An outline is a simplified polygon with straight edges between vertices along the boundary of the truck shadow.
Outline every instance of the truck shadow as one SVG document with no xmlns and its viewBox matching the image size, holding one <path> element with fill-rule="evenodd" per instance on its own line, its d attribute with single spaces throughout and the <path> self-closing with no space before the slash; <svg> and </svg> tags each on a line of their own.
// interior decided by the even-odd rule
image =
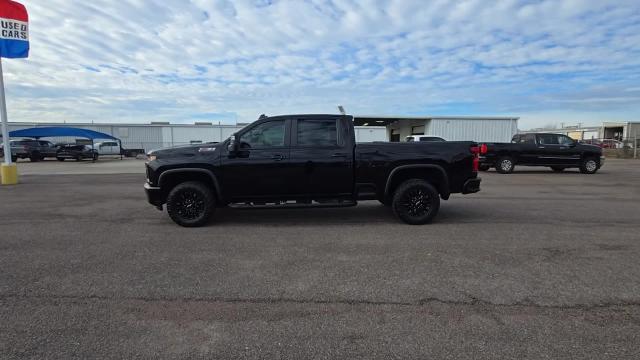
<svg viewBox="0 0 640 360">
<path fill-rule="evenodd" d="M 354 207 L 340 208 L 297 209 L 243 210 L 226 208 L 217 210 L 213 222 L 209 225 L 262 225 L 273 226 L 306 225 L 314 226 L 348 224 L 379 224 L 405 226 L 410 226 L 403 223 L 395 216 L 390 208 L 373 201 L 371 202 L 364 202 Z M 455 223 L 460 221 L 467 222 L 485 221 L 486 213 L 481 209 L 476 210 L 459 204 L 450 204 L 444 203 L 439 213 L 433 221 L 432 225 Z"/>
</svg>

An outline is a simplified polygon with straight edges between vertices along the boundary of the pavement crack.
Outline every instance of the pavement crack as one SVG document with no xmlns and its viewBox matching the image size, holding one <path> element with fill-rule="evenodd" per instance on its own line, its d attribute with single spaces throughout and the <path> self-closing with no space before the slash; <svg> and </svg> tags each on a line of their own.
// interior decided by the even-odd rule
<svg viewBox="0 0 640 360">
<path fill-rule="evenodd" d="M 13 300 L 33 300 L 76 301 L 130 301 L 153 302 L 198 302 L 244 304 L 265 304 L 269 305 L 282 304 L 325 305 L 406 306 L 426 306 L 436 304 L 455 306 L 480 306 L 504 308 L 515 307 L 569 310 L 593 310 L 620 307 L 640 307 L 640 300 L 630 301 L 609 301 L 587 304 L 563 304 L 559 305 L 535 303 L 529 298 L 509 303 L 497 303 L 478 298 L 472 295 L 466 295 L 466 300 L 443 299 L 435 297 L 422 298 L 416 301 L 381 301 L 361 299 L 298 299 L 281 297 L 273 298 L 242 298 L 220 297 L 153 297 L 149 296 L 133 297 L 122 297 L 98 295 L 76 295 L 38 294 L 34 295 L 14 294 L 1 294 L 0 301 Z"/>
</svg>

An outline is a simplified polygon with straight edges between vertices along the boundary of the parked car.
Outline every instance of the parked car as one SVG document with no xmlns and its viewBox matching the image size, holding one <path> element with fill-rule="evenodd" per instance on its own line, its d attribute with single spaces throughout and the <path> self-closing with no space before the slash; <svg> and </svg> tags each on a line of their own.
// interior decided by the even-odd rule
<svg viewBox="0 0 640 360">
<path fill-rule="evenodd" d="M 586 140 L 581 140 L 580 143 L 594 145 L 598 146 L 602 148 L 611 149 L 620 149 L 625 147 L 625 146 L 624 142 L 618 140 L 612 139 L 584 139 Z M 629 146 L 627 147 L 631 147 L 633 146 Z"/>
<path fill-rule="evenodd" d="M 10 140 L 10 144 L 12 156 L 12 161 L 17 161 L 17 159 L 29 159 L 34 162 L 40 161 L 48 157 L 56 157 L 57 148 L 51 141 L 41 140 L 21 139 L 23 140 Z M 0 156 L 4 157 L 4 147 L 0 145 Z"/>
<path fill-rule="evenodd" d="M 97 160 L 99 156 L 97 152 L 89 145 L 67 144 L 59 147 L 56 156 L 57 160 L 61 161 L 65 161 L 67 159 L 74 159 L 78 161 L 85 159 Z"/>
<path fill-rule="evenodd" d="M 442 142 L 447 140 L 437 136 L 426 135 L 412 135 L 406 137 L 406 142 L 412 142 L 416 141 L 425 142 Z"/>
<path fill-rule="evenodd" d="M 605 160 L 603 156 L 602 148 L 594 145 L 582 144 L 565 135 L 549 133 L 532 133 L 528 134 L 519 134 L 514 136 L 511 143 L 486 143 L 486 154 L 480 158 L 480 170 L 487 170 L 494 166 L 496 171 L 503 174 L 512 173 L 516 165 L 535 166 L 549 166 L 553 171 L 560 172 L 568 168 L 579 168 L 581 173 L 590 174 L 596 173 L 603 165 Z"/>
<path fill-rule="evenodd" d="M 126 157 L 136 157 L 140 154 L 145 154 L 145 149 L 131 149 L 121 148 L 119 143 L 116 141 L 106 141 L 104 142 L 98 142 L 93 145 L 95 149 L 99 155 L 122 155 Z"/>
<path fill-rule="evenodd" d="M 145 187 L 148 202 L 160 209 L 166 204 L 167 211 L 172 220 L 182 226 L 202 226 L 212 216 L 216 207 L 230 206 L 236 208 L 343 207 L 356 205 L 359 200 L 378 200 L 383 204 L 391 207 L 397 217 L 408 224 L 426 224 L 438 214 L 441 198 L 446 200 L 454 193 L 468 194 L 478 192 L 481 180 L 478 176 L 479 148 L 474 142 L 356 143 L 352 116 L 337 115 L 291 115 L 287 116 L 262 117 L 219 144 L 201 144 L 188 147 L 163 149 L 151 152 L 146 166 L 147 180 Z"/>
</svg>

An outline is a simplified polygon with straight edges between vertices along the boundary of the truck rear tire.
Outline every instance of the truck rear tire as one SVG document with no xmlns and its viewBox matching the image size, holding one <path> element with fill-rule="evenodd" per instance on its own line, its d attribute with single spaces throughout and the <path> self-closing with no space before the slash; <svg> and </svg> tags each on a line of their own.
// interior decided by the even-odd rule
<svg viewBox="0 0 640 360">
<path fill-rule="evenodd" d="M 172 220 L 177 224 L 184 227 L 197 227 L 205 225 L 210 219 L 215 210 L 215 198 L 211 190 L 205 184 L 195 181 L 189 181 L 176 185 L 170 192 L 167 198 L 167 211 Z"/>
<path fill-rule="evenodd" d="M 501 174 L 508 174 L 513 172 L 515 166 L 515 162 L 513 158 L 509 156 L 503 156 L 498 159 L 495 166 L 497 172 Z"/>
<path fill-rule="evenodd" d="M 400 184 L 393 195 L 392 208 L 394 213 L 399 219 L 408 224 L 413 225 L 420 225 L 428 223 L 436 216 L 439 210 L 440 202 L 439 192 L 429 182 L 419 179 L 410 179 Z"/>
</svg>

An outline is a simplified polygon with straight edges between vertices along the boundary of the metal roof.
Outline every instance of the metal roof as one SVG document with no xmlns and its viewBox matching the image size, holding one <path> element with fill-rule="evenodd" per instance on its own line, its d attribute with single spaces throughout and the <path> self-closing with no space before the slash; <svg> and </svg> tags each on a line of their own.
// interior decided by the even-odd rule
<svg viewBox="0 0 640 360">
<path fill-rule="evenodd" d="M 511 121 L 520 119 L 518 117 L 488 116 L 374 116 L 376 115 L 364 116 L 354 115 L 354 126 L 387 126 L 394 122 L 404 120 L 432 120 L 436 119 L 441 120 L 507 120 Z"/>
</svg>

